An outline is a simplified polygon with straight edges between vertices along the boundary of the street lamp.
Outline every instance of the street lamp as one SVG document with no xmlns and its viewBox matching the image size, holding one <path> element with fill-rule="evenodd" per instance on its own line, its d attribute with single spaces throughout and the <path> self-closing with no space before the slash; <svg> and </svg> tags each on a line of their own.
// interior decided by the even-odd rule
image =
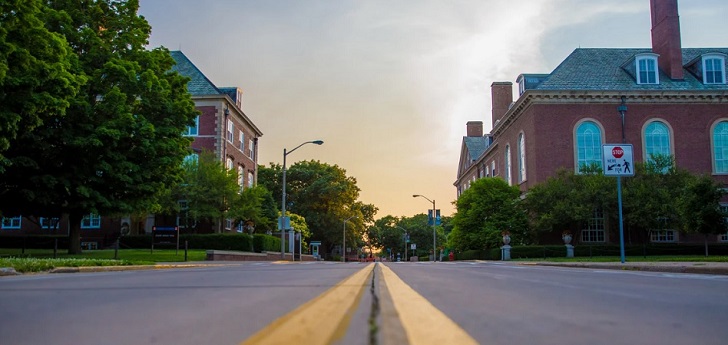
<svg viewBox="0 0 728 345">
<path fill-rule="evenodd" d="M 318 145 L 322 145 L 324 141 L 320 140 L 315 140 L 313 141 L 308 141 L 301 144 L 288 152 L 284 147 L 283 156 L 282 181 L 282 206 L 280 226 L 281 236 L 281 259 L 285 259 L 285 230 L 286 226 L 285 222 L 286 218 L 286 156 L 302 146 L 310 143 Z M 292 260 L 295 261 L 295 253 Z"/>
<path fill-rule="evenodd" d="M 346 248 L 345 246 L 346 224 L 349 220 L 353 218 L 357 218 L 357 216 L 352 216 L 348 218 L 343 222 L 343 232 L 342 251 L 342 262 L 346 262 Z"/>
<path fill-rule="evenodd" d="M 437 261 L 436 246 L 436 210 L 435 201 L 430 199 L 425 196 L 421 195 L 413 195 L 413 197 L 421 197 L 431 202 L 433 207 L 432 209 L 432 213 L 433 221 L 432 219 L 433 233 L 433 262 Z"/>
</svg>

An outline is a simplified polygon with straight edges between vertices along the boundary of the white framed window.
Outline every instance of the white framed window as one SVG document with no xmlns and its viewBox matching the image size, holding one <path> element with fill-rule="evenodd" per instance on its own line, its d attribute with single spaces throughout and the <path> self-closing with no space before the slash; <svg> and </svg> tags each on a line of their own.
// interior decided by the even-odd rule
<svg viewBox="0 0 728 345">
<path fill-rule="evenodd" d="M 227 157 L 226 160 L 226 169 L 228 170 L 232 170 L 234 165 L 234 162 L 232 158 L 231 157 Z"/>
<path fill-rule="evenodd" d="M 251 139 L 249 140 L 248 149 L 248 156 L 253 160 L 255 160 L 254 154 L 255 155 L 254 145 L 254 141 Z"/>
<path fill-rule="evenodd" d="M 59 218 L 57 217 L 50 218 L 46 217 L 40 217 L 39 220 L 40 225 L 42 229 L 56 229 L 58 226 L 59 222 Z"/>
<path fill-rule="evenodd" d="M 237 223 L 236 227 L 236 231 L 239 233 L 243 233 L 244 228 L 243 226 L 243 222 L 241 221 Z"/>
<path fill-rule="evenodd" d="M 233 219 L 229 218 L 227 220 L 226 218 L 225 228 L 226 230 L 230 230 L 233 229 Z"/>
<path fill-rule="evenodd" d="M 508 185 L 512 185 L 511 168 L 511 154 L 510 145 L 506 145 L 505 150 L 504 161 L 505 159 L 505 165 L 504 178 Z"/>
<path fill-rule="evenodd" d="M 253 187 L 254 185 L 254 173 L 252 171 L 248 171 L 248 187 Z"/>
<path fill-rule="evenodd" d="M 23 217 L 20 216 L 16 217 L 3 217 L 2 220 L 2 229 L 20 229 L 21 227 L 22 222 L 22 218 Z"/>
<path fill-rule="evenodd" d="M 576 172 L 580 173 L 583 168 L 592 165 L 602 166 L 602 132 L 600 127 L 596 122 L 589 120 L 581 122 L 576 128 L 575 133 L 575 138 Z"/>
<path fill-rule="evenodd" d="M 521 183 L 526 180 L 526 173 L 525 150 L 525 142 L 524 133 L 520 133 L 518 137 L 517 149 L 518 157 L 518 182 Z"/>
<path fill-rule="evenodd" d="M 232 120 L 227 120 L 227 140 L 232 143 L 233 141 L 234 129 L 234 125 Z"/>
<path fill-rule="evenodd" d="M 653 155 L 671 155 L 670 138 L 670 130 L 664 122 L 660 121 L 652 121 L 645 127 L 644 134 L 645 156 L 645 160 L 651 160 Z"/>
<path fill-rule="evenodd" d="M 673 230 L 653 230 L 649 233 L 651 233 L 651 242 L 658 243 L 671 243 L 677 241 L 677 231 Z"/>
<path fill-rule="evenodd" d="M 196 116 L 194 121 L 194 125 L 190 126 L 187 127 L 187 131 L 185 135 L 190 136 L 197 136 L 199 132 L 198 131 L 199 125 L 199 121 L 200 117 L 198 116 Z"/>
<path fill-rule="evenodd" d="M 712 156 L 713 160 L 713 172 L 719 174 L 724 174 L 728 173 L 728 121 L 720 121 L 713 126 L 712 133 L 712 139 L 711 141 L 713 152 Z"/>
<path fill-rule="evenodd" d="M 239 149 L 244 152 L 245 152 L 245 136 L 243 130 L 239 131 Z"/>
<path fill-rule="evenodd" d="M 244 169 L 243 167 L 239 165 L 237 168 L 237 174 L 238 184 L 240 188 L 240 191 L 242 191 L 244 187 Z"/>
<path fill-rule="evenodd" d="M 603 211 L 600 209 L 596 209 L 591 219 L 588 220 L 583 226 L 581 233 L 581 242 L 598 243 L 605 242 L 605 225 Z"/>
<path fill-rule="evenodd" d="M 657 58 L 657 54 L 640 54 L 635 58 L 637 83 L 640 84 L 659 84 L 659 79 Z"/>
<path fill-rule="evenodd" d="M 726 82 L 725 60 L 725 56 L 716 54 L 707 54 L 702 57 L 703 71 L 703 78 L 704 84 L 725 84 Z"/>
<path fill-rule="evenodd" d="M 94 214 L 85 215 L 81 222 L 81 228 L 84 229 L 99 229 L 101 226 L 101 216 L 99 215 Z"/>
<path fill-rule="evenodd" d="M 492 161 L 490 165 L 491 165 L 491 175 L 489 176 L 493 177 L 497 176 L 496 171 L 496 166 L 495 161 Z"/>
</svg>

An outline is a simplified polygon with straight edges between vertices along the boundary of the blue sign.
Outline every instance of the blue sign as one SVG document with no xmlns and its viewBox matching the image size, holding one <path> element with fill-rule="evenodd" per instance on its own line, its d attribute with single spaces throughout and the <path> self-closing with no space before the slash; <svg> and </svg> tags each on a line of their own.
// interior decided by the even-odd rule
<svg viewBox="0 0 728 345">
<path fill-rule="evenodd" d="M 440 210 L 438 209 L 436 210 L 435 225 L 441 225 L 441 223 Z M 428 225 L 432 226 L 433 225 L 432 214 L 432 210 L 428 210 Z"/>
</svg>

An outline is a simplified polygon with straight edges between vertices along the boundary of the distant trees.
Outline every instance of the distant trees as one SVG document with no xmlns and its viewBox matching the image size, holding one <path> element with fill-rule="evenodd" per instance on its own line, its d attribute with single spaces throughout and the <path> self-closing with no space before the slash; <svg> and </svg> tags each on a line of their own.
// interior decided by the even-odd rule
<svg viewBox="0 0 728 345">
<path fill-rule="evenodd" d="M 300 161 L 287 168 L 287 210 L 304 217 L 314 239 L 322 241 L 324 251 L 329 252 L 336 246 L 341 244 L 343 239 L 343 221 L 353 216 L 346 225 L 346 242 L 352 244 L 364 241 L 365 225 L 373 222 L 377 209 L 374 205 L 365 204 L 357 200 L 359 196 L 359 189 L 356 184 L 356 179 L 346 175 L 346 171 L 341 167 L 315 161 Z M 259 166 L 258 182 L 273 192 L 275 200 L 281 200 L 281 194 L 282 166 L 271 163 L 269 167 Z"/>
</svg>

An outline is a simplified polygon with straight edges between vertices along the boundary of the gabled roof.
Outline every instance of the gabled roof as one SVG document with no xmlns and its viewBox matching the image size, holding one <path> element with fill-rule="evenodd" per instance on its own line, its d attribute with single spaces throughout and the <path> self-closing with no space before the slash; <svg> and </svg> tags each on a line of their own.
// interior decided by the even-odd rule
<svg viewBox="0 0 728 345">
<path fill-rule="evenodd" d="M 170 51 L 170 54 L 177 64 L 171 68 L 173 70 L 184 76 L 191 78 L 187 85 L 189 93 L 194 96 L 223 94 L 181 51 Z"/>
<path fill-rule="evenodd" d="M 636 54 L 652 53 L 652 49 L 646 48 L 619 49 L 605 48 L 580 48 L 575 50 L 542 82 L 532 89 L 539 90 L 671 90 L 675 91 L 728 89 L 728 84 L 714 85 L 706 85 L 687 70 L 684 74 L 684 80 L 672 80 L 665 74 L 660 71 L 659 84 L 637 84 L 632 77 L 622 66 L 634 59 Z M 704 54 L 715 53 L 728 54 L 728 48 L 682 48 L 683 69 L 690 62 Z"/>
<path fill-rule="evenodd" d="M 489 137 L 485 136 L 473 137 L 464 136 L 460 156 L 460 161 L 458 169 L 457 178 L 460 179 L 471 166 L 473 162 L 477 160 L 486 150 L 489 144 Z"/>
<path fill-rule="evenodd" d="M 488 146 L 488 138 L 484 136 L 478 137 L 464 137 L 463 141 L 472 159 L 475 160 L 481 156 Z"/>
</svg>

